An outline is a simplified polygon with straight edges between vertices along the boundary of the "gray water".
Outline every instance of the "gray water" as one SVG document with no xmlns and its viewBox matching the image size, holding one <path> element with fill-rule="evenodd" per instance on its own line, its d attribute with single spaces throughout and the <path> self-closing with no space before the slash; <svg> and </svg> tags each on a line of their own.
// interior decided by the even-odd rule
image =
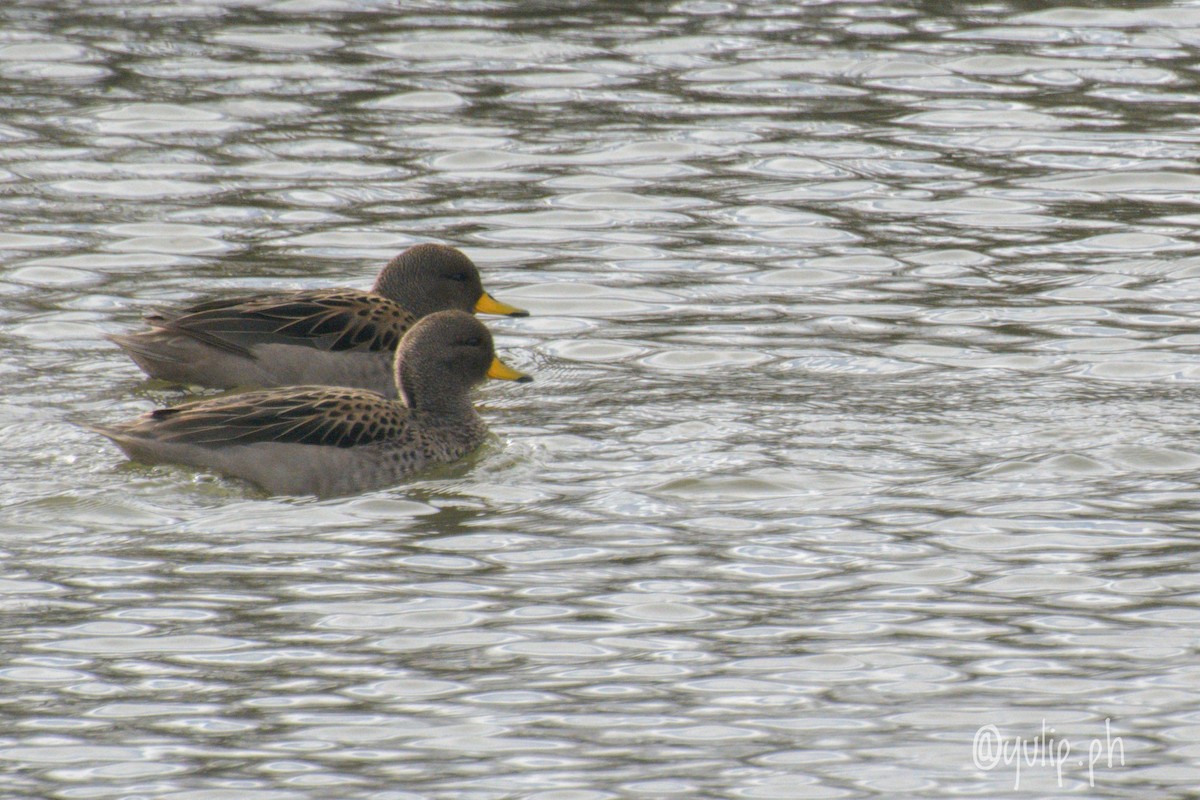
<svg viewBox="0 0 1200 800">
<path fill-rule="evenodd" d="M 1183 797 L 1200 781 L 1200 573 L 1197 569 L 1200 361 L 1200 4 L 878 3 L 555 3 L 322 0 L 179 2 L 18 0 L 0 5 L 0 476 L 0 797 L 57 799 L 536 798 Z M 489 384 L 478 399 L 496 437 L 473 457 L 390 490 L 330 501 L 268 497 L 238 482 L 184 468 L 135 466 L 79 423 L 117 421 L 188 396 L 143 377 L 102 335 L 135 328 L 147 307 L 267 288 L 368 285 L 385 259 L 421 240 L 458 245 L 477 261 L 492 292 L 533 316 L 489 321 L 506 362 L 537 376 L 533 385 Z"/>
</svg>

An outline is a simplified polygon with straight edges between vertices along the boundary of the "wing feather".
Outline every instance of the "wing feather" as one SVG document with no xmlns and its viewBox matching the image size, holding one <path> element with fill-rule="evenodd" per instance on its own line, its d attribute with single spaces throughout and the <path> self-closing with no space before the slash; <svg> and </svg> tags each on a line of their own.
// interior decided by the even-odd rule
<svg viewBox="0 0 1200 800">
<path fill-rule="evenodd" d="M 379 295 L 353 290 L 314 290 L 281 295 L 263 295 L 235 300 L 204 302 L 174 315 L 162 313 L 147 317 L 153 325 L 190 336 L 204 343 L 245 356 L 251 356 L 255 345 L 278 344 L 308 347 L 328 351 L 394 351 L 403 333 L 416 321 L 413 315 L 397 303 Z"/>
<path fill-rule="evenodd" d="M 369 391 L 323 387 L 301 387 L 293 389 L 252 392 L 227 397 L 204 400 L 153 411 L 131 424 L 129 433 L 151 435 L 158 439 L 209 446 L 269 442 L 308 444 L 341 447 L 351 447 L 397 438 L 408 429 L 410 412 L 400 404 Z"/>
</svg>

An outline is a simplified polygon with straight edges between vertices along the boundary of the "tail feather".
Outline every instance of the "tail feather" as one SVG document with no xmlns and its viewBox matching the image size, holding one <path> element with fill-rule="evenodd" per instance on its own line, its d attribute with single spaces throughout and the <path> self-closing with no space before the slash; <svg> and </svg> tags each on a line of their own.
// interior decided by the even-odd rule
<svg viewBox="0 0 1200 800">
<path fill-rule="evenodd" d="M 107 426 L 99 425 L 95 425 L 87 423 L 80 423 L 80 427 L 86 430 L 106 437 L 110 439 L 119 434 L 115 429 Z"/>
<path fill-rule="evenodd" d="M 173 458 L 161 452 L 162 448 L 152 439 L 143 438 L 125 429 L 123 425 L 110 426 L 84 424 L 84 428 L 105 437 L 114 443 L 130 460 L 145 464 L 155 464 L 167 462 L 188 463 L 187 459 Z"/>
<path fill-rule="evenodd" d="M 108 439 L 118 446 L 127 456 L 131 454 L 127 446 L 131 441 L 129 436 L 120 428 L 115 426 L 97 425 L 85 423 L 81 423 L 81 427 L 88 431 L 95 433 Z"/>
<path fill-rule="evenodd" d="M 123 349 L 148 373 L 153 374 L 146 364 L 165 364 L 182 366 L 189 363 L 182 352 L 164 346 L 161 338 L 147 340 L 144 334 L 107 334 L 106 338 L 113 342 Z"/>
</svg>

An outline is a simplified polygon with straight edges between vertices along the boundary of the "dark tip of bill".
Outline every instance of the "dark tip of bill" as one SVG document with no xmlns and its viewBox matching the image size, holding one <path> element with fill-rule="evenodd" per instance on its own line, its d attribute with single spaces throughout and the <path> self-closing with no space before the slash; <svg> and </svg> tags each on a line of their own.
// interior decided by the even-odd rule
<svg viewBox="0 0 1200 800">
<path fill-rule="evenodd" d="M 533 382 L 533 377 L 526 375 L 524 375 L 516 380 L 517 383 L 529 383 Z"/>
<path fill-rule="evenodd" d="M 508 316 L 513 317 L 527 317 L 531 314 L 525 310 L 516 310 L 509 313 Z"/>
</svg>

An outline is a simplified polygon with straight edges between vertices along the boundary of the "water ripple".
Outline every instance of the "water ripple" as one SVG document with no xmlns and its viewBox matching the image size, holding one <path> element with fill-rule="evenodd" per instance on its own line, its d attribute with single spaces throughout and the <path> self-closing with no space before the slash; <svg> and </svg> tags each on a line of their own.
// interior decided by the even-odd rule
<svg viewBox="0 0 1200 800">
<path fill-rule="evenodd" d="M 1149 796 L 1187 795 L 1197 710 L 1192 552 L 1200 448 L 1193 445 L 1200 279 L 1195 246 L 1194 50 L 1200 18 L 1190 7 L 1048 9 L 683 1 L 655 11 L 602 3 L 551 16 L 504 2 L 406 3 L 387 9 L 357 1 L 197 5 L 121 1 L 81 8 L 9 4 L 0 68 L 11 89 L 0 134 L 0 342 L 5 383 L 0 592 L 7 726 L 0 743 L 4 797 L 626 797 L 942 797 L 1014 793 L 1011 768 L 978 769 L 970 745 L 981 725 L 1031 743 L 1046 725 L 1079 752 L 1119 734 L 1127 760 L 1093 772 L 1023 766 L 1020 790 Z M 530 387 L 486 386 L 477 399 L 496 435 L 472 458 L 391 489 L 343 499 L 270 498 L 237 482 L 184 468 L 132 466 L 78 424 L 119 419 L 189 395 L 143 378 L 102 335 L 135 328 L 145 310 L 213 296 L 311 286 L 366 285 L 397 250 L 431 239 L 465 248 L 492 291 L 533 316 L 489 321 L 505 359 L 537 376 Z"/>
</svg>

